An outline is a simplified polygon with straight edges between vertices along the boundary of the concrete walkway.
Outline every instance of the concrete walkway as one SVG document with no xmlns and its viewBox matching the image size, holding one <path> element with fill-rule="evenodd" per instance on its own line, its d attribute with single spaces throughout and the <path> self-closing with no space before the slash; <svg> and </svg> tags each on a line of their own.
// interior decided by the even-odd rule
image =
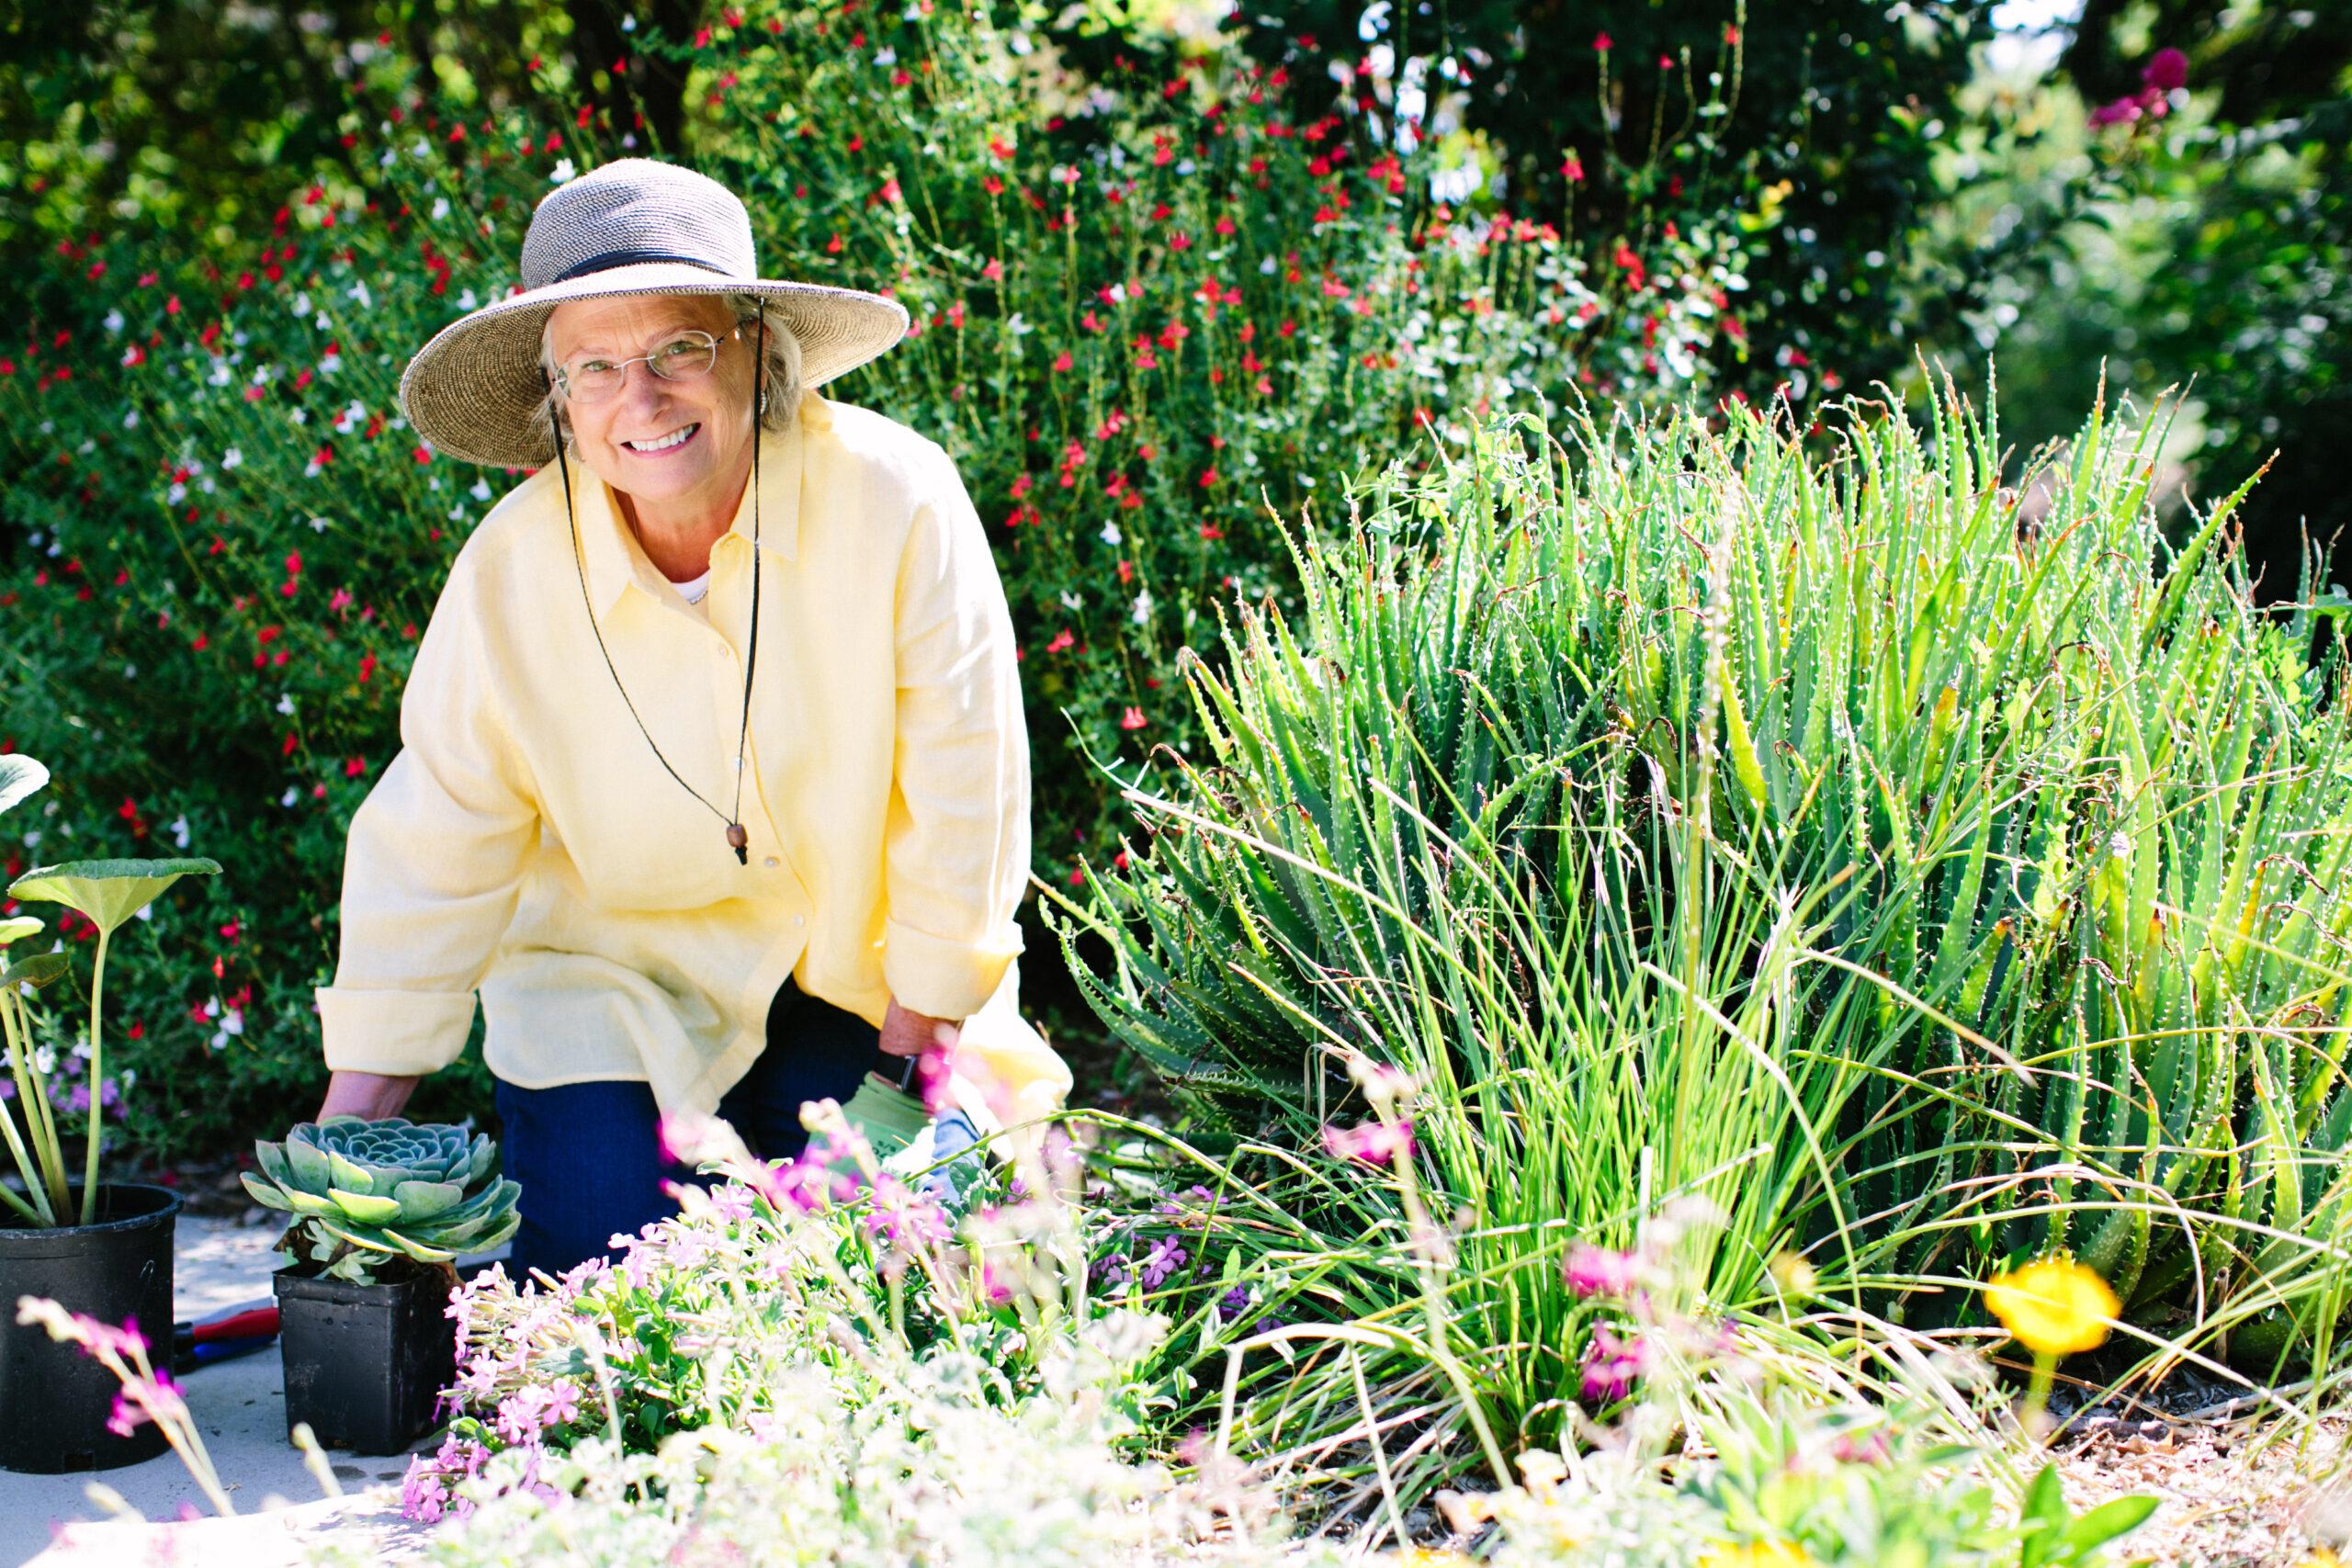
<svg viewBox="0 0 2352 1568">
<path fill-rule="evenodd" d="M 0 1563 L 82 1568 L 168 1561 L 179 1568 L 271 1568 L 302 1562 L 303 1542 L 330 1529 L 341 1539 L 373 1538 L 377 1561 L 396 1562 L 415 1554 L 424 1532 L 400 1521 L 397 1502 L 408 1459 L 331 1453 L 332 1468 L 348 1497 L 328 1502 L 287 1438 L 278 1350 L 274 1343 L 266 1350 L 198 1369 L 182 1378 L 186 1396 L 239 1517 L 142 1526 L 111 1519 L 85 1495 L 92 1481 L 112 1488 L 148 1520 L 176 1521 L 185 1505 L 208 1517 L 211 1509 L 175 1454 L 97 1474 L 32 1476 L 0 1472 Z M 187 1322 L 236 1307 L 271 1304 L 277 1226 L 184 1215 L 177 1221 L 175 1273 L 175 1317 Z"/>
</svg>

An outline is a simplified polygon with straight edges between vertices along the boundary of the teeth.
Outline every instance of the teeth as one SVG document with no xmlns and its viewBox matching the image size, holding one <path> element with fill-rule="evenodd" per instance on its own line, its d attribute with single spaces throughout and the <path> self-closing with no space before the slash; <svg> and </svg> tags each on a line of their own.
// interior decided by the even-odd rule
<svg viewBox="0 0 2352 1568">
<path fill-rule="evenodd" d="M 634 450 L 644 452 L 660 451 L 677 446 L 691 436 L 698 427 L 698 423 L 684 427 L 669 435 L 651 442 L 640 442 L 629 441 L 622 443 Z"/>
</svg>

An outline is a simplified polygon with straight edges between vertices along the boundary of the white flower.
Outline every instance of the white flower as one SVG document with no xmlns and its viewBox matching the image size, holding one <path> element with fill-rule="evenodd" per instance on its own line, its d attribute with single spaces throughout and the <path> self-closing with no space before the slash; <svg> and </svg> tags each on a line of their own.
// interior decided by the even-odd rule
<svg viewBox="0 0 2352 1568">
<path fill-rule="evenodd" d="M 187 849 L 190 840 L 190 829 L 187 818 L 183 813 L 170 825 L 168 830 L 172 835 L 175 848 Z"/>
<path fill-rule="evenodd" d="M 140 422 L 140 415 L 135 409 L 126 412 L 122 423 L 125 429 L 135 428 Z"/>
<path fill-rule="evenodd" d="M 298 293 L 291 303 L 292 313 L 299 317 L 311 315 L 314 307 L 308 291 L 302 291 Z"/>
<path fill-rule="evenodd" d="M 119 310 L 110 310 L 102 322 L 109 333 L 119 333 L 125 323 L 125 319 Z"/>
<path fill-rule="evenodd" d="M 430 155 L 432 150 L 429 142 L 421 136 L 413 145 L 410 151 L 413 156 L 422 159 Z"/>
<path fill-rule="evenodd" d="M 895 49 L 884 47 L 876 53 L 874 60 L 875 65 L 885 67 L 893 65 L 898 62 Z"/>
<path fill-rule="evenodd" d="M 478 479 L 468 493 L 479 502 L 486 502 L 492 499 L 492 492 L 486 479 Z"/>
<path fill-rule="evenodd" d="M 458 308 L 462 310 L 470 310 L 476 308 L 478 300 L 474 292 L 469 288 L 462 292 L 458 300 Z"/>
<path fill-rule="evenodd" d="M 1131 617 L 1134 624 L 1140 626 L 1147 624 L 1154 603 L 1148 590 L 1138 593 L 1133 603 Z"/>
<path fill-rule="evenodd" d="M 220 467 L 224 471 L 239 467 L 243 460 L 241 448 L 232 446 L 225 451 L 220 462 Z"/>
<path fill-rule="evenodd" d="M 144 920 L 151 919 L 153 908 L 152 904 L 142 906 L 134 912 L 134 918 Z"/>
<path fill-rule="evenodd" d="M 1123 535 L 1115 522 L 1105 523 L 1099 536 L 1107 544 L 1115 547 L 1123 541 Z"/>
<path fill-rule="evenodd" d="M 1060 602 L 1065 608 L 1074 611 L 1080 610 L 1082 606 L 1082 602 L 1075 592 L 1065 590 L 1059 596 Z"/>
<path fill-rule="evenodd" d="M 290 716 L 296 712 L 296 705 L 290 693 L 282 693 L 279 700 L 275 707 L 280 715 Z"/>
<path fill-rule="evenodd" d="M 1123 283 L 1114 283 L 1109 289 L 1109 299 L 1114 303 L 1125 303 L 1128 298 Z"/>
<path fill-rule="evenodd" d="M 225 358 L 215 358 L 210 374 L 207 378 L 208 384 L 216 387 L 226 387 L 232 379 L 231 367 Z"/>
<path fill-rule="evenodd" d="M 297 805 L 300 792 L 297 786 L 288 786 L 280 800 L 281 807 L 291 809 Z"/>
<path fill-rule="evenodd" d="M 447 197 L 437 197 L 432 209 L 431 218 L 435 222 L 446 219 L 450 209 L 450 205 Z"/>
<path fill-rule="evenodd" d="M 316 477 L 322 470 L 323 466 L 315 453 L 307 463 L 304 472 L 306 477 Z"/>
<path fill-rule="evenodd" d="M 568 157 L 560 160 L 551 170 L 549 175 L 549 183 L 560 185 L 573 178 L 577 171 L 573 162 Z"/>
<path fill-rule="evenodd" d="M 633 32 L 637 25 L 636 20 L 633 16 L 624 17 L 621 26 L 624 32 Z"/>
<path fill-rule="evenodd" d="M 364 281 L 355 281 L 347 291 L 349 297 L 357 302 L 364 309 L 372 308 L 372 296 Z"/>
<path fill-rule="evenodd" d="M 319 367 L 320 372 L 325 375 L 333 375 L 338 372 L 342 367 L 339 351 L 331 351 L 322 357 Z"/>
<path fill-rule="evenodd" d="M 1270 254 L 1261 259 L 1259 269 L 1262 275 L 1272 276 L 1276 271 L 1276 261 L 1274 256 Z"/>
<path fill-rule="evenodd" d="M 328 520 L 323 517 L 314 517 L 310 520 L 310 525 L 316 533 L 323 533 L 328 525 Z"/>
<path fill-rule="evenodd" d="M 308 416 L 308 410 L 298 407 L 290 411 L 289 417 L 291 422 L 299 425 L 303 425 L 307 423 Z"/>
</svg>

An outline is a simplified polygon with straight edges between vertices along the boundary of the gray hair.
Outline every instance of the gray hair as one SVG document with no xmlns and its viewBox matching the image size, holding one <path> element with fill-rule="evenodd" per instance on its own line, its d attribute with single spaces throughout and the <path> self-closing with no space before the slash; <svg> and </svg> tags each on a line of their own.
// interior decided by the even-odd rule
<svg viewBox="0 0 2352 1568">
<path fill-rule="evenodd" d="M 748 324 L 765 320 L 765 347 L 763 378 L 764 407 L 759 420 L 763 427 L 773 430 L 787 429 L 795 419 L 801 399 L 802 344 L 766 297 L 746 292 L 729 292 L 718 296 L 738 321 Z M 536 422 L 544 426 L 560 405 L 560 395 L 551 384 L 556 365 L 552 348 L 552 310 L 541 333 L 540 365 L 550 384 L 532 414 Z M 758 343 L 757 329 L 752 326 L 746 334 L 746 342 Z M 567 450 L 572 446 L 568 422 L 562 426 Z"/>
</svg>

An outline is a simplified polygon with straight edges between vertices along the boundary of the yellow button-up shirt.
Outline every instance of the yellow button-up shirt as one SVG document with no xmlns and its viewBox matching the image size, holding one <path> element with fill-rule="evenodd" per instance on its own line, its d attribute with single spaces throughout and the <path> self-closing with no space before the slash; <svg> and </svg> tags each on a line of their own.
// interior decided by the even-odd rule
<svg viewBox="0 0 2352 1568">
<path fill-rule="evenodd" d="M 707 597 L 692 607 L 644 554 L 608 486 L 580 462 L 570 465 L 580 550 L 567 523 L 560 465 L 549 463 L 503 497 L 460 550 L 421 641 L 401 701 L 401 750 L 353 818 L 346 843 L 337 972 L 316 994 L 328 1066 L 403 1076 L 437 1070 L 461 1053 L 480 992 L 488 1066 L 502 1078 L 529 1089 L 602 1078 L 648 1081 L 664 1112 L 711 1110 L 764 1047 L 769 1003 L 788 975 L 808 993 L 880 1024 L 890 998 L 919 1013 L 966 1021 L 952 1094 L 987 1129 L 1051 1111 L 1069 1090 L 1069 1071 L 1018 1011 L 1018 906 L 1030 854 L 1028 746 L 1010 617 L 982 525 L 950 457 L 936 443 L 880 414 L 808 393 L 792 425 L 760 436 L 760 637 L 741 793 L 749 865 L 726 844 L 723 822 L 665 772 L 637 719 L 679 774 L 721 810 L 732 808 L 752 589 L 752 486 L 712 552 Z M 613 672 L 587 618 L 592 604 Z"/>
</svg>

